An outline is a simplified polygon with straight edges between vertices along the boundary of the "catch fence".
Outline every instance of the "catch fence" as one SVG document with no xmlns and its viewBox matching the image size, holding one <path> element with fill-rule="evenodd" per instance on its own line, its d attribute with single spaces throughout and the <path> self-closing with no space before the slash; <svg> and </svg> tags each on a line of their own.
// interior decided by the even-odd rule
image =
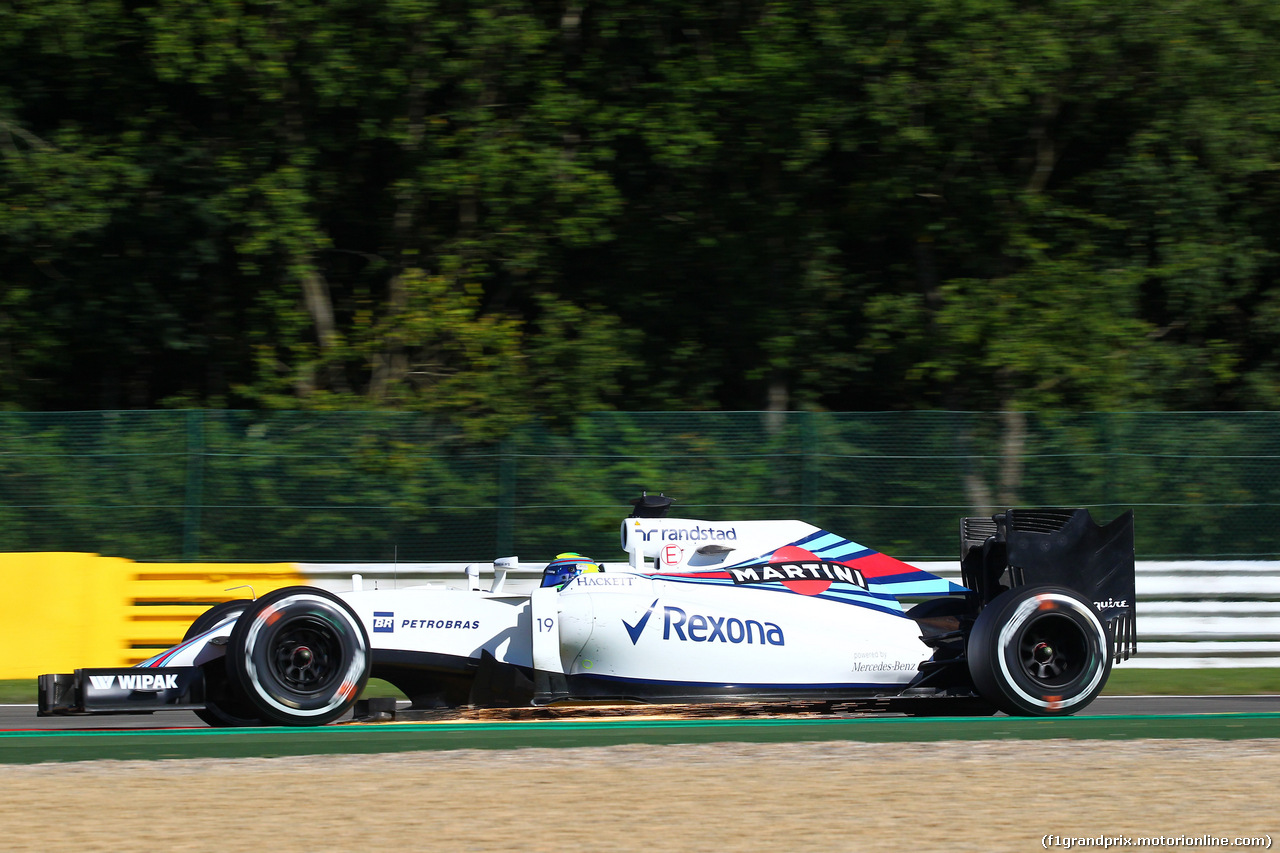
<svg viewBox="0 0 1280 853">
<path fill-rule="evenodd" d="M 642 489 L 675 496 L 674 515 L 706 519 L 799 518 L 843 534 L 909 561 L 957 558 L 957 518 L 1011 505 L 1086 506 L 1102 521 L 1134 508 L 1139 559 L 1275 559 L 1280 556 L 1280 413 L 1024 413 L 890 412 L 866 413 L 594 413 L 560 425 L 534 423 L 517 426 L 501 441 L 483 442 L 426 415 L 384 412 L 258 412 L 197 410 L 0 414 L 0 551 L 84 551 L 148 561 L 424 562 L 485 560 L 513 554 L 535 561 L 569 549 L 613 560 L 619 552 L 618 524 Z"/>
</svg>

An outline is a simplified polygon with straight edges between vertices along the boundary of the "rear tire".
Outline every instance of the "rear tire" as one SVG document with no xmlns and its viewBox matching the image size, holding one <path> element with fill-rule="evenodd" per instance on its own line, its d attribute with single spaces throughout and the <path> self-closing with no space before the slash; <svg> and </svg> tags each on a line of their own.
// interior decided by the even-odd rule
<svg viewBox="0 0 1280 853">
<path fill-rule="evenodd" d="M 967 656 L 970 673 L 980 695 L 1011 716 L 1057 716 L 1075 713 L 1088 705 L 1103 690 L 1111 669 L 1112 645 L 1106 629 L 1092 603 L 1068 588 L 1053 586 L 1015 588 L 1000 594 L 981 611 L 968 638 Z"/>
<path fill-rule="evenodd" d="M 324 725 L 349 711 L 367 682 L 372 662 L 367 635 L 357 615 L 344 601 L 327 591 L 312 587 L 288 587 L 265 595 L 243 613 L 233 629 L 227 653 L 228 673 L 262 719 L 270 724 L 297 726 Z"/>
<path fill-rule="evenodd" d="M 205 708 L 193 711 L 201 720 L 212 727 L 248 727 L 265 725 L 247 698 L 232 682 L 226 668 L 226 658 L 223 656 L 202 664 L 205 689 Z M 230 618 L 238 618 L 253 602 L 249 600 L 232 600 L 211 607 L 199 616 L 186 631 L 183 638 L 184 642 L 213 628 Z"/>
</svg>

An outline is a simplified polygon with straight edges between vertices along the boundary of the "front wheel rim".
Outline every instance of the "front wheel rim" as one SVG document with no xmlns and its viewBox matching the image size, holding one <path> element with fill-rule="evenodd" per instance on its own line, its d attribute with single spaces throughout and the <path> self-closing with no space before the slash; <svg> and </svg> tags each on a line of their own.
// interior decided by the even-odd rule
<svg viewBox="0 0 1280 853">
<path fill-rule="evenodd" d="M 342 643 L 337 631 L 328 622 L 312 617 L 304 617 L 289 621 L 278 629 L 272 641 L 269 660 L 272 673 L 282 686 L 297 694 L 316 694 L 322 692 L 336 681 L 342 670 Z"/>
</svg>

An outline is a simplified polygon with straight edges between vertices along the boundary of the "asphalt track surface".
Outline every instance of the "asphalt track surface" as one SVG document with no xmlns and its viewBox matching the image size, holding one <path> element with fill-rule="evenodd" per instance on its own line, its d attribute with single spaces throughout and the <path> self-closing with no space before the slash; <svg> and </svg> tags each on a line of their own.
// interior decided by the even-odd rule
<svg viewBox="0 0 1280 853">
<path fill-rule="evenodd" d="M 174 712 L 137 716 L 38 718 L 30 706 L 0 707 L 0 765 L 113 760 L 280 758 L 291 756 L 368 754 L 469 749 L 500 750 L 602 746 L 750 742 L 794 743 L 807 741 L 920 742 L 1010 740 L 1136 740 L 1193 739 L 1202 740 L 1280 739 L 1280 696 L 1203 697 L 1108 697 L 1094 701 L 1085 714 L 1055 718 L 955 717 L 914 718 L 887 714 L 834 714 L 696 718 L 681 716 L 588 718 L 482 721 L 457 719 L 366 725 L 217 729 L 203 726 L 192 713 Z"/>
<path fill-rule="evenodd" d="M 1280 694 L 1266 695 L 1218 696 L 1104 696 L 1095 700 L 1084 712 L 1090 716 L 1146 716 L 1243 713 L 1252 714 L 1280 714 Z M 0 731 L 71 731 L 150 730 L 206 727 L 193 713 L 179 711 L 150 714 L 49 717 L 37 717 L 35 705 L 0 705 Z"/>
</svg>

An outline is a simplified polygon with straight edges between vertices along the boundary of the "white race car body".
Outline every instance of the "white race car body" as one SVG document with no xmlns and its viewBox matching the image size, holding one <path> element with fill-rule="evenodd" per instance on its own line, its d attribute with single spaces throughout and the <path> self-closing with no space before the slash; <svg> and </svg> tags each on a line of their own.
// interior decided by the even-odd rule
<svg viewBox="0 0 1280 853">
<path fill-rule="evenodd" d="M 676 519 L 630 519 L 624 526 L 624 545 L 635 563 L 657 565 L 581 574 L 563 586 L 522 594 L 443 588 L 358 589 L 337 594 L 356 612 L 368 635 L 376 677 L 380 668 L 439 668 L 464 672 L 487 652 L 499 663 L 568 677 L 572 694 L 627 698 L 686 697 L 702 695 L 864 691 L 905 685 L 918 675 L 918 665 L 932 655 L 915 621 L 905 617 L 898 597 L 965 593 L 963 587 L 800 521 L 713 522 Z M 139 665 L 145 667 L 200 666 L 224 651 L 235 617 Z"/>
<path fill-rule="evenodd" d="M 227 726 L 271 722 L 314 725 L 348 709 L 369 673 L 399 686 L 418 708 L 593 701 L 705 701 L 717 699 L 804 699 L 827 700 L 953 698 L 1029 713 L 1057 713 L 1063 702 L 1054 691 L 1078 682 L 1088 688 L 1067 704 L 1083 707 L 1106 679 L 1116 625 L 1132 633 L 1132 603 L 1108 594 L 1113 613 L 1068 589 L 1033 599 L 1040 604 L 1003 609 L 1008 625 L 978 628 L 991 662 L 967 663 L 975 616 L 990 602 L 1009 602 L 1007 553 L 1047 524 L 1059 526 L 1058 536 L 1094 537 L 1118 569 L 1085 567 L 1085 574 L 1124 581 L 1126 533 L 1128 585 L 1132 585 L 1132 516 L 1099 529 L 1084 511 L 1010 511 L 981 527 L 979 538 L 965 538 L 966 576 L 982 588 L 976 592 L 801 521 L 711 521 L 631 516 L 621 526 L 627 562 L 520 594 L 505 591 L 506 560 L 497 562 L 489 590 L 416 587 L 369 590 L 355 577 L 352 590 L 335 594 L 302 586 L 277 591 L 258 601 L 221 604 L 195 624 L 184 642 L 140 664 L 130 673 L 82 670 L 74 676 L 42 676 L 41 713 L 105 712 L 156 706 L 204 709 L 204 718 Z M 139 670 L 155 672 L 156 695 L 130 699 L 121 695 L 122 676 L 138 685 Z M 903 611 L 902 598 L 931 599 L 910 614 Z M 993 687 L 978 693 L 973 685 L 995 679 Z"/>
</svg>

